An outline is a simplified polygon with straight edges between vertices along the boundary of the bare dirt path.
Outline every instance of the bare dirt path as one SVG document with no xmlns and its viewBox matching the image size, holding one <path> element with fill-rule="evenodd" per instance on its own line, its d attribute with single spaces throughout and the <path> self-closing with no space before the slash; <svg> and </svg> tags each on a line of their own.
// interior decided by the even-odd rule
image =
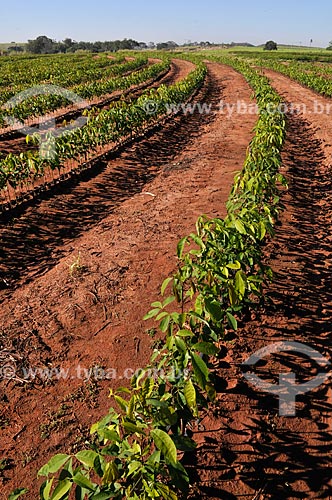
<svg viewBox="0 0 332 500">
<path fill-rule="evenodd" d="M 327 383 L 304 395 L 297 397 L 297 412 L 295 417 L 279 416 L 278 399 L 249 385 L 243 377 L 243 363 L 258 349 L 280 341 L 296 341 L 310 346 L 330 360 L 332 355 L 332 295 L 331 282 L 332 260 L 332 174 L 331 170 L 332 128 L 331 117 L 321 114 L 288 112 L 288 136 L 283 155 L 283 170 L 289 182 L 289 190 L 283 197 L 284 208 L 274 240 L 267 245 L 265 252 L 267 262 L 275 272 L 275 280 L 267 292 L 268 300 L 266 307 L 240 328 L 233 345 L 226 343 L 224 355 L 215 369 L 220 392 L 216 406 L 200 423 L 200 427 L 194 430 L 195 439 L 200 443 L 196 461 L 192 462 L 193 479 L 198 480 L 198 488 L 191 498 L 231 499 L 332 499 L 332 421 L 331 417 L 332 407 L 331 387 Z M 264 380 L 277 384 L 280 373 L 292 372 L 296 374 L 298 384 L 313 379 L 317 372 L 325 372 L 303 354 L 267 356 L 253 371 Z M 312 111 L 316 101 L 325 108 L 331 102 L 276 73 L 267 71 L 273 85 L 286 101 L 291 110 L 290 104 L 305 104 L 308 111 Z"/>
<path fill-rule="evenodd" d="M 8 465 L 2 472 L 2 492 L 6 493 L 15 485 L 24 484 L 32 488 L 28 500 L 35 500 L 38 484 L 35 478 L 37 468 L 54 453 L 78 449 L 87 437 L 87 426 L 106 412 L 111 403 L 107 397 L 109 386 L 125 385 L 129 370 L 145 365 L 150 353 L 151 341 L 145 331 L 147 326 L 141 319 L 158 293 L 158 289 L 164 278 L 176 268 L 175 250 L 178 239 L 192 230 L 198 215 L 223 216 L 235 171 L 241 169 L 256 119 L 254 115 L 233 115 L 228 119 L 217 111 L 220 99 L 233 105 L 240 99 L 250 105 L 251 91 L 242 77 L 231 69 L 217 64 L 209 64 L 209 77 L 196 99 L 213 104 L 212 113 L 205 115 L 195 114 L 178 118 L 162 130 L 100 166 L 93 177 L 81 180 L 79 184 L 69 186 L 10 222 L 2 233 L 1 271 L 8 275 L 14 288 L 3 291 L 0 325 L 2 347 L 14 358 L 18 376 L 22 376 L 21 366 L 69 369 L 66 379 L 53 376 L 45 384 L 38 377 L 32 385 L 6 380 L 1 383 L 2 412 L 2 454 L 8 458 Z M 89 380 L 82 380 L 93 367 L 105 370 L 116 370 L 115 380 L 96 380 L 91 371 Z M 69 266 L 76 260 L 80 252 L 80 271 L 71 275 Z"/>
</svg>

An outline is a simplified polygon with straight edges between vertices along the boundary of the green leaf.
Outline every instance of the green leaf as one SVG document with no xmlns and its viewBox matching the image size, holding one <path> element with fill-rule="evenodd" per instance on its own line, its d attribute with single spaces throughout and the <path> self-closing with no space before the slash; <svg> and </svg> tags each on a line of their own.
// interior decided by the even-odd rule
<svg viewBox="0 0 332 500">
<path fill-rule="evenodd" d="M 107 463 L 104 475 L 102 479 L 102 483 L 103 485 L 107 484 L 111 484 L 119 478 L 119 471 L 117 466 L 114 461 Z"/>
<path fill-rule="evenodd" d="M 175 344 L 178 350 L 184 353 L 186 353 L 188 351 L 186 343 L 183 341 L 181 337 L 175 336 L 174 339 Z"/>
<path fill-rule="evenodd" d="M 187 241 L 187 237 L 183 237 L 179 242 L 177 246 L 177 255 L 180 260 L 181 258 L 183 253 L 184 247 Z"/>
<path fill-rule="evenodd" d="M 41 468 L 38 472 L 38 476 L 46 476 L 50 474 L 56 473 L 70 458 L 70 455 L 64 454 L 58 454 L 54 456 L 53 456 L 48 463 Z"/>
<path fill-rule="evenodd" d="M 145 435 L 145 433 L 142 427 L 140 427 L 130 422 L 124 422 L 123 425 L 123 427 L 128 434 L 137 433 L 143 435 Z"/>
<path fill-rule="evenodd" d="M 222 269 L 221 267 L 221 271 L 223 275 L 227 278 L 229 277 L 229 272 L 227 267 L 223 267 Z"/>
<path fill-rule="evenodd" d="M 262 220 L 260 221 L 258 225 L 258 236 L 259 240 L 263 240 L 266 234 L 266 227 Z"/>
<path fill-rule="evenodd" d="M 155 450 L 148 459 L 146 463 L 152 465 L 159 464 L 160 462 L 161 455 L 159 450 Z"/>
<path fill-rule="evenodd" d="M 177 452 L 176 447 L 173 441 L 169 435 L 163 431 L 159 429 L 154 429 L 150 433 L 155 445 L 161 452 L 164 456 L 166 461 L 171 464 L 176 464 L 177 460 Z"/>
<path fill-rule="evenodd" d="M 151 307 L 156 308 L 162 309 L 163 306 L 161 302 L 159 301 L 155 302 L 154 301 L 151 305 Z"/>
<path fill-rule="evenodd" d="M 242 271 L 238 271 L 235 276 L 235 290 L 242 300 L 243 296 L 244 297 L 246 289 L 246 276 Z"/>
<path fill-rule="evenodd" d="M 170 319 L 171 319 L 170 315 L 166 315 L 168 316 L 164 317 L 160 323 L 160 328 L 161 332 L 165 333 L 168 329 L 170 323 Z"/>
<path fill-rule="evenodd" d="M 47 480 L 41 485 L 40 490 L 40 496 L 42 500 L 49 500 L 50 498 L 50 494 L 52 487 L 54 479 L 53 476 L 51 479 Z"/>
<path fill-rule="evenodd" d="M 204 390 L 209 377 L 209 371 L 207 366 L 203 360 L 202 361 L 201 357 L 194 353 L 191 353 L 191 358 L 193 366 L 194 372 L 198 385 Z"/>
<path fill-rule="evenodd" d="M 187 404 L 190 409 L 195 410 L 196 408 L 196 391 L 191 379 L 190 379 L 186 381 L 184 388 L 184 394 L 186 401 Z"/>
<path fill-rule="evenodd" d="M 160 308 L 155 308 L 151 310 L 143 317 L 144 322 L 146 320 L 148 320 L 153 318 L 160 312 Z"/>
<path fill-rule="evenodd" d="M 180 330 L 177 332 L 177 336 L 180 337 L 193 337 L 194 335 L 191 331 L 183 329 L 184 330 Z"/>
<path fill-rule="evenodd" d="M 131 395 L 131 391 L 128 388 L 124 387 L 121 387 L 117 388 L 115 392 L 118 393 L 122 393 L 126 394 Z"/>
<path fill-rule="evenodd" d="M 229 295 L 229 298 L 231 306 L 235 306 L 237 303 L 237 295 L 235 291 L 235 289 L 232 283 L 229 283 L 228 291 Z"/>
<path fill-rule="evenodd" d="M 94 451 L 90 450 L 85 450 L 78 452 L 74 457 L 84 465 L 92 469 L 94 466 L 95 459 L 98 457 L 98 453 Z"/>
<path fill-rule="evenodd" d="M 176 494 L 166 485 L 161 483 L 156 483 L 155 486 L 155 488 L 164 500 L 178 500 L 178 498 Z"/>
<path fill-rule="evenodd" d="M 241 264 L 237 261 L 233 262 L 235 263 L 231 263 L 227 264 L 227 268 L 234 270 L 238 270 L 241 269 Z"/>
<path fill-rule="evenodd" d="M 156 321 L 159 321 L 167 316 L 169 316 L 169 313 L 167 311 L 163 311 L 156 317 Z"/>
<path fill-rule="evenodd" d="M 243 224 L 239 219 L 235 219 L 234 221 L 234 225 L 237 230 L 239 233 L 244 235 L 247 234 L 246 230 Z"/>
<path fill-rule="evenodd" d="M 121 397 L 117 395 L 115 395 L 113 396 L 115 400 L 121 409 L 125 412 L 127 412 L 128 404 L 128 402 Z"/>
<path fill-rule="evenodd" d="M 204 249 L 205 246 L 201 238 L 198 237 L 195 233 L 191 233 L 190 236 L 195 243 L 202 249 Z"/>
<path fill-rule="evenodd" d="M 73 477 L 73 482 L 78 485 L 82 488 L 86 489 L 90 491 L 94 491 L 97 489 L 96 488 L 91 481 L 80 472 L 77 472 Z"/>
<path fill-rule="evenodd" d="M 192 346 L 192 349 L 196 350 L 201 353 L 207 355 L 214 355 L 218 354 L 219 350 L 213 343 L 205 342 L 201 342 L 197 343 Z"/>
<path fill-rule="evenodd" d="M 133 461 L 129 463 L 128 470 L 129 474 L 127 475 L 130 475 L 137 471 L 138 469 L 142 468 L 142 463 L 138 461 Z"/>
<path fill-rule="evenodd" d="M 173 277 L 168 277 L 170 278 L 166 278 L 163 283 L 161 287 L 161 295 L 163 296 L 165 292 L 166 289 L 173 279 Z"/>
<path fill-rule="evenodd" d="M 28 491 L 28 489 L 23 488 L 19 488 L 17 489 L 16 489 L 9 495 L 8 500 L 15 500 L 19 498 L 21 496 L 27 493 Z"/>
<path fill-rule="evenodd" d="M 201 315 L 203 313 L 204 301 L 202 296 L 200 295 L 198 295 L 195 302 L 195 307 L 194 309 L 197 314 Z"/>
<path fill-rule="evenodd" d="M 229 325 L 236 331 L 238 327 L 237 321 L 236 319 L 231 313 L 227 312 L 226 313 Z"/>
<path fill-rule="evenodd" d="M 161 408 L 157 416 L 155 416 L 156 422 L 157 420 L 159 425 L 159 422 L 162 426 L 166 426 L 170 425 L 171 426 L 175 425 L 178 419 L 177 413 L 176 412 L 174 408 L 170 407 L 164 407 L 166 408 Z"/>
<path fill-rule="evenodd" d="M 164 308 L 171 303 L 175 301 L 175 296 L 170 296 L 166 298 L 163 303 L 162 306 Z"/>
<path fill-rule="evenodd" d="M 127 415 L 129 419 L 133 419 L 134 415 L 134 413 L 136 402 L 136 398 L 134 394 L 130 399 L 128 405 L 127 411 Z"/>
<path fill-rule="evenodd" d="M 102 438 L 112 442 L 112 441 L 116 442 L 120 442 L 121 440 L 121 439 L 118 433 L 114 430 L 106 428 L 103 429 L 98 431 Z"/>
<path fill-rule="evenodd" d="M 142 387 L 142 394 L 144 398 L 149 398 L 151 395 L 155 386 L 155 382 L 153 378 L 151 377 L 147 377 L 144 381 Z"/>
<path fill-rule="evenodd" d="M 221 321 L 224 315 L 224 310 L 222 306 L 218 301 L 214 299 L 206 298 L 205 301 L 205 307 L 207 311 L 211 317 L 211 319 L 217 322 Z"/>
<path fill-rule="evenodd" d="M 68 493 L 71 488 L 73 483 L 67 479 L 63 481 L 59 482 L 52 495 L 51 500 L 63 500 L 64 496 Z"/>
<path fill-rule="evenodd" d="M 71 457 L 69 461 L 65 464 L 62 470 L 63 473 L 67 472 L 68 474 L 67 478 L 68 477 L 72 477 L 73 471 L 73 457 Z"/>
<path fill-rule="evenodd" d="M 163 402 L 157 399 L 151 398 L 152 399 L 147 399 L 146 402 L 147 405 L 150 405 L 154 407 L 161 408 L 163 407 L 167 407 L 167 403 L 165 402 Z"/>
</svg>

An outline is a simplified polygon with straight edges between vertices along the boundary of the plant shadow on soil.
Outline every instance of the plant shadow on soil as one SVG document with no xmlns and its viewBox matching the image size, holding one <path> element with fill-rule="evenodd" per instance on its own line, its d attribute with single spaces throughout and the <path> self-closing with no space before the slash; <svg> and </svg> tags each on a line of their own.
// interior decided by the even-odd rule
<svg viewBox="0 0 332 500">
<path fill-rule="evenodd" d="M 179 115 L 164 126 L 148 134 L 145 138 L 136 140 L 131 147 L 125 147 L 117 154 L 109 154 L 105 161 L 97 161 L 92 168 L 83 172 L 79 175 L 53 187 L 50 191 L 42 193 L 39 198 L 19 206 L 8 213 L 0 215 L 0 221 L 3 226 L 0 231 L 0 288 L 7 289 L 5 296 L 14 288 L 46 272 L 65 254 L 64 245 L 78 237 L 86 230 L 106 217 L 125 200 L 142 191 L 144 185 L 153 180 L 163 167 L 168 165 L 194 138 L 200 135 L 203 126 L 213 121 L 215 115 L 195 113 L 191 115 Z M 222 87 L 210 73 L 205 84 L 196 96 L 195 100 L 208 99 L 213 104 L 219 103 Z"/>
<path fill-rule="evenodd" d="M 331 429 L 332 401 L 330 389 L 327 383 L 313 391 L 297 397 L 297 417 L 278 417 L 278 398 L 251 387 L 241 375 L 243 358 L 239 355 L 236 371 L 237 382 L 235 388 L 221 390 L 213 416 L 221 425 L 216 432 L 201 436 L 204 441 L 196 455 L 188 459 L 192 482 L 196 483 L 195 492 L 190 498 L 198 500 L 202 498 L 234 500 L 240 496 L 257 499 L 268 498 L 272 500 L 306 498 L 332 498 L 332 466 L 331 461 L 332 439 Z M 265 254 L 275 273 L 275 279 L 268 292 L 266 308 L 257 315 L 257 320 L 241 328 L 235 351 L 251 354 L 268 343 L 283 341 L 298 341 L 310 346 L 328 359 L 332 358 L 331 336 L 332 304 L 331 272 L 332 268 L 331 232 L 332 216 L 332 185 L 330 173 L 321 174 L 320 169 L 324 156 L 320 142 L 315 138 L 313 129 L 299 116 L 288 116 L 288 135 L 283 154 L 290 189 L 284 196 L 285 211 L 276 229 L 276 237 L 265 247 Z M 280 373 L 291 371 L 296 374 L 298 384 L 311 379 L 323 369 L 304 356 L 289 353 L 274 355 L 274 364 L 266 358 L 257 364 L 255 372 L 259 377 L 276 384 Z M 219 364 L 218 375 L 229 380 L 229 364 L 223 360 Z M 202 477 L 206 477 L 207 471 L 209 480 L 202 483 Z"/>
</svg>

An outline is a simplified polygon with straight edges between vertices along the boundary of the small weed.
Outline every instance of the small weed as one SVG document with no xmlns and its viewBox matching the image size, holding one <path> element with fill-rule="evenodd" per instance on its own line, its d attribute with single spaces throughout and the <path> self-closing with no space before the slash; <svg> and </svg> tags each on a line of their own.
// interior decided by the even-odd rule
<svg viewBox="0 0 332 500">
<path fill-rule="evenodd" d="M 22 467 L 24 468 L 31 462 L 35 459 L 35 452 L 30 450 L 30 452 L 23 452 L 22 455 Z"/>
<path fill-rule="evenodd" d="M 59 410 L 56 412 L 50 412 L 48 415 L 49 419 L 47 423 L 42 423 L 39 427 L 41 434 L 41 439 L 48 439 L 53 431 L 57 431 L 62 427 L 64 423 L 62 419 L 68 415 L 68 410 L 71 407 L 62 402 Z"/>
<path fill-rule="evenodd" d="M 151 328 L 146 330 L 147 335 L 148 335 L 152 338 L 154 338 L 157 332 L 157 329 L 155 328 Z"/>
<path fill-rule="evenodd" d="M 13 460 L 11 459 L 6 458 L 0 460 L 0 478 L 3 478 L 4 476 L 4 472 L 7 470 L 11 469 L 13 466 Z"/>
<path fill-rule="evenodd" d="M 77 257 L 75 258 L 74 262 L 70 265 L 69 266 L 69 273 L 71 277 L 79 276 L 84 272 L 85 268 L 85 267 L 81 262 L 81 253 L 79 252 Z"/>
<path fill-rule="evenodd" d="M 10 422 L 4 415 L 0 415 L 0 429 L 2 429 L 10 424 Z"/>
<path fill-rule="evenodd" d="M 67 396 L 64 400 L 65 402 L 69 402 L 73 403 L 74 401 L 85 402 L 89 408 L 95 407 L 96 403 L 97 397 L 100 391 L 100 389 L 96 380 L 91 380 L 86 384 L 81 386 L 72 393 Z"/>
<path fill-rule="evenodd" d="M 1 460 L 0 461 L 0 471 L 3 471 L 7 469 L 10 464 L 8 459 L 3 459 Z"/>
</svg>

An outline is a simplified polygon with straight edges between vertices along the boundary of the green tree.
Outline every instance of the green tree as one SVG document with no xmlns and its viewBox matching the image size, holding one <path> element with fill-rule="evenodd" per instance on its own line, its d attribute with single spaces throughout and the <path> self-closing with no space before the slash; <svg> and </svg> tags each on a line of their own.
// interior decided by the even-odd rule
<svg viewBox="0 0 332 500">
<path fill-rule="evenodd" d="M 265 45 L 264 50 L 270 50 L 268 51 L 276 50 L 278 49 L 277 44 L 277 43 L 271 40 L 269 41 L 267 41 Z"/>
<path fill-rule="evenodd" d="M 44 35 L 38 37 L 34 40 L 28 40 L 27 48 L 26 48 L 28 52 L 34 53 L 37 54 L 50 54 L 58 52 L 58 43 Z"/>
<path fill-rule="evenodd" d="M 172 50 L 178 47 L 178 45 L 176 42 L 172 41 L 166 41 L 168 42 L 158 43 L 157 46 L 157 50 Z"/>
</svg>

